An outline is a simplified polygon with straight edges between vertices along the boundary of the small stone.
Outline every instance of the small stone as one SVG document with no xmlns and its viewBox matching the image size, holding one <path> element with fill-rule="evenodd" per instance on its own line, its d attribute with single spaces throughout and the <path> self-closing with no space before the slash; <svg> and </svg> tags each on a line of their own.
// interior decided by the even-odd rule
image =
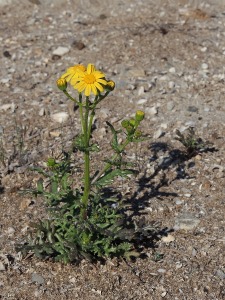
<svg viewBox="0 0 225 300">
<path fill-rule="evenodd" d="M 167 292 L 165 290 L 161 295 L 162 299 L 163 298 L 167 295 Z"/>
<path fill-rule="evenodd" d="M 59 137 L 61 134 L 61 132 L 57 131 L 53 131 L 49 132 L 50 136 L 55 137 Z"/>
<path fill-rule="evenodd" d="M 20 210 L 24 210 L 28 208 L 33 202 L 31 199 L 26 199 L 26 198 L 22 200 L 20 204 Z"/>
<path fill-rule="evenodd" d="M 171 80 L 168 84 L 168 88 L 171 89 L 173 89 L 175 87 L 175 83 L 172 81 Z"/>
<path fill-rule="evenodd" d="M 175 103 L 173 101 L 169 101 L 169 103 L 168 101 L 166 106 L 168 111 L 172 111 L 175 106 Z"/>
<path fill-rule="evenodd" d="M 0 271 L 5 271 L 6 270 L 5 266 L 1 261 L 0 263 Z"/>
<path fill-rule="evenodd" d="M 51 118 L 52 120 L 59 123 L 63 123 L 66 122 L 69 116 L 69 114 L 65 112 L 61 112 L 53 114 L 52 113 Z"/>
<path fill-rule="evenodd" d="M 158 111 L 157 107 L 154 106 L 154 107 L 149 108 L 149 107 L 145 109 L 145 113 L 149 115 L 157 115 Z"/>
<path fill-rule="evenodd" d="M 218 269 L 216 272 L 216 275 L 221 279 L 225 279 L 225 274 L 222 270 Z"/>
<path fill-rule="evenodd" d="M 38 112 L 39 116 L 44 116 L 45 114 L 45 108 L 43 107 L 39 110 L 39 114 Z"/>
<path fill-rule="evenodd" d="M 172 66 L 169 70 L 170 73 L 175 73 L 176 71 L 177 70 L 173 67 Z"/>
<path fill-rule="evenodd" d="M 175 228 L 173 229 L 180 230 L 187 230 L 185 231 L 191 230 L 197 227 L 200 222 L 200 220 L 192 215 L 190 214 L 184 214 L 180 216 L 175 220 Z"/>
<path fill-rule="evenodd" d="M 143 104 L 147 102 L 147 99 L 141 99 L 137 101 L 138 106 L 139 105 Z"/>
<path fill-rule="evenodd" d="M 53 55 L 60 56 L 60 57 L 68 53 L 69 52 L 69 48 L 60 46 L 58 48 L 53 51 Z"/>
<path fill-rule="evenodd" d="M 183 195 L 186 197 L 189 198 L 193 195 L 189 194 L 191 193 L 187 193 Z"/>
<path fill-rule="evenodd" d="M 138 90 L 138 96 L 139 96 L 143 95 L 145 91 L 144 86 L 141 86 Z"/>
<path fill-rule="evenodd" d="M 32 282 L 36 283 L 40 285 L 44 284 L 45 281 L 43 277 L 42 276 L 37 274 L 38 273 L 33 273 L 31 277 Z"/>
<path fill-rule="evenodd" d="M 166 243 L 169 243 L 174 241 L 175 239 L 175 237 L 169 234 L 166 236 L 162 237 L 162 241 Z"/>
<path fill-rule="evenodd" d="M 166 273 L 166 270 L 162 268 L 161 268 L 157 270 L 159 273 Z"/>
<path fill-rule="evenodd" d="M 164 133 L 160 127 L 154 134 L 153 137 L 155 139 L 157 139 L 163 136 L 164 134 Z"/>
<path fill-rule="evenodd" d="M 9 235 L 13 235 L 15 233 L 15 229 L 13 227 L 9 227 L 7 231 L 8 236 Z"/>
<path fill-rule="evenodd" d="M 81 41 L 75 41 L 72 43 L 72 47 L 76 49 L 81 50 L 85 48 L 85 44 Z"/>
<path fill-rule="evenodd" d="M 203 63 L 201 66 L 203 70 L 207 70 L 208 68 L 208 64 L 207 63 Z"/>
<path fill-rule="evenodd" d="M 188 109 L 186 109 L 190 112 L 198 112 L 198 108 L 194 106 L 188 106 Z"/>
<path fill-rule="evenodd" d="M 203 47 L 199 50 L 201 50 L 201 52 L 206 52 L 207 51 L 207 47 Z"/>
</svg>

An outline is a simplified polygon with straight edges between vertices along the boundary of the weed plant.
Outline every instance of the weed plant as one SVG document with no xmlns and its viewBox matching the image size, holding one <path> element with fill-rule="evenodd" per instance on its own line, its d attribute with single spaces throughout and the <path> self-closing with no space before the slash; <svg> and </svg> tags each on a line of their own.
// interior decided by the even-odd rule
<svg viewBox="0 0 225 300">
<path fill-rule="evenodd" d="M 97 107 L 114 89 L 115 83 L 105 78 L 105 74 L 97 70 L 94 65 L 88 63 L 88 66 L 78 65 L 71 67 L 57 81 L 57 86 L 67 97 L 71 101 L 75 102 L 79 108 L 81 133 L 74 139 L 73 146 L 78 151 L 83 153 L 84 161 L 83 180 L 80 187 L 74 188 L 73 171 L 71 164 L 71 154 L 64 152 L 60 160 L 52 157 L 47 160 L 47 168 L 34 168 L 44 178 L 48 178 L 49 186 L 45 187 L 42 179 L 38 180 L 36 189 L 28 191 L 37 196 L 45 197 L 49 217 L 34 224 L 25 244 L 16 246 L 25 256 L 30 251 L 42 259 L 50 258 L 64 263 L 77 262 L 84 258 L 91 260 L 102 259 L 114 256 L 129 258 L 139 256 L 137 241 L 141 243 L 142 238 L 151 235 L 154 228 L 148 226 L 139 228 L 136 223 L 126 216 L 124 202 L 116 197 L 105 197 L 104 188 L 112 183 L 116 177 L 127 177 L 135 172 L 123 159 L 123 153 L 130 144 L 140 142 L 144 139 L 138 127 L 144 118 L 144 111 L 137 111 L 134 118 L 123 120 L 119 131 L 111 123 L 106 122 L 112 134 L 111 146 L 114 153 L 105 163 L 104 167 L 91 174 L 91 164 L 90 155 L 100 150 L 98 144 L 92 142 L 92 126 Z M 67 89 L 68 82 L 76 90 L 78 98 L 73 98 Z M 120 134 L 123 138 L 119 139 Z"/>
</svg>

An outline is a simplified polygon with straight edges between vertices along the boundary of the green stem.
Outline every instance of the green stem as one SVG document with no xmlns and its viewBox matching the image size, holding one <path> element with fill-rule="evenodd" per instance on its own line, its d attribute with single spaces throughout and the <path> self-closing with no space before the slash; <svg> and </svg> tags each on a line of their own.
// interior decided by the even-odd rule
<svg viewBox="0 0 225 300">
<path fill-rule="evenodd" d="M 89 132 L 88 124 L 89 110 L 89 97 L 86 97 L 86 101 L 85 112 L 83 120 L 83 134 L 85 150 L 84 153 L 84 161 L 85 165 L 84 172 L 84 191 L 82 199 L 82 203 L 81 218 L 83 219 L 87 219 L 87 209 L 91 183 L 90 182 L 90 158 L 89 143 L 90 139 Z"/>
</svg>

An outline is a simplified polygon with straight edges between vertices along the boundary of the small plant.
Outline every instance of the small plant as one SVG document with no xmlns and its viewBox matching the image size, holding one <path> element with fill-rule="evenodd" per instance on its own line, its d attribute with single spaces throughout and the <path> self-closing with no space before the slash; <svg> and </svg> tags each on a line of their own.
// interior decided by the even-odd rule
<svg viewBox="0 0 225 300">
<path fill-rule="evenodd" d="M 207 151 L 211 149 L 213 149 L 213 145 L 209 142 L 207 141 L 205 142 L 200 138 L 196 136 L 195 131 L 193 127 L 189 127 L 187 130 L 187 134 L 186 135 L 182 134 L 179 130 L 176 130 L 176 135 L 175 139 L 181 142 L 185 148 L 186 155 L 189 159 L 190 158 L 198 154 L 198 153 Z"/>
<path fill-rule="evenodd" d="M 83 186 L 74 188 L 73 175 L 73 169 L 71 165 L 71 154 L 63 153 L 61 159 L 49 158 L 47 162 L 47 168 L 34 168 L 48 180 L 48 186 L 43 184 L 43 179 L 39 179 L 36 190 L 29 191 L 36 195 L 44 196 L 48 207 L 49 218 L 33 225 L 34 229 L 30 234 L 26 245 L 20 245 L 16 248 L 24 254 L 31 251 L 41 258 L 52 258 L 57 261 L 61 261 L 65 263 L 78 261 L 82 258 L 93 259 L 103 259 L 113 256 L 121 256 L 127 258 L 139 256 L 135 243 L 153 232 L 153 228 L 148 226 L 139 228 L 137 224 L 126 216 L 124 203 L 116 197 L 107 197 L 104 192 L 105 186 L 110 185 L 117 176 L 126 177 L 136 172 L 132 169 L 128 168 L 129 164 L 123 160 L 123 153 L 129 144 L 143 141 L 142 133 L 138 128 L 144 117 L 144 112 L 137 111 L 134 118 L 122 121 L 120 130 L 115 129 L 113 125 L 107 122 L 112 134 L 111 148 L 114 152 L 113 156 L 106 161 L 103 168 L 92 173 L 90 155 L 99 150 L 99 145 L 93 142 L 91 137 L 93 121 L 98 104 L 104 100 L 115 87 L 115 82 L 106 80 L 104 73 L 95 69 L 94 65 L 88 64 L 87 68 L 82 65 L 76 65 L 70 68 L 57 81 L 57 86 L 70 100 L 75 102 L 79 108 L 81 132 L 74 141 L 73 146 L 78 151 L 83 152 L 84 166 Z M 78 93 L 78 99 L 72 97 L 67 90 L 68 82 Z M 118 135 L 122 135 L 123 139 L 119 139 Z"/>
</svg>

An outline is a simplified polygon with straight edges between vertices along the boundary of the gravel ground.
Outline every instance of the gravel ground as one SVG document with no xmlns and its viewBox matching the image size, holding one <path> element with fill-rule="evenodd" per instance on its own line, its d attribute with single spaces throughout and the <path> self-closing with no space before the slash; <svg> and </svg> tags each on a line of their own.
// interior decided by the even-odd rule
<svg viewBox="0 0 225 300">
<path fill-rule="evenodd" d="M 27 1 L 0 1 L 9 4 L 0 7 L 0 60 L 1 64 L 0 75 L 1 94 L 0 101 L 0 205 L 1 209 L 0 228 L 0 299 L 56 299 L 118 299 L 188 299 L 225 299 L 225 266 L 224 262 L 225 238 L 225 188 L 224 184 L 225 168 L 225 137 L 224 79 L 225 41 L 224 37 L 225 5 L 223 1 L 145 0 L 102 1 L 98 0 L 49 1 L 31 0 Z M 42 165 L 50 155 L 56 155 L 71 145 L 72 138 L 79 132 L 78 111 L 55 86 L 56 79 L 69 67 L 78 63 L 86 64 L 92 62 L 116 83 L 116 88 L 111 96 L 106 99 L 96 116 L 96 129 L 93 135 L 104 151 L 92 161 L 99 164 L 99 159 L 109 152 L 110 132 L 106 131 L 106 119 L 117 126 L 123 118 L 129 117 L 138 109 L 144 110 L 146 114 L 142 130 L 152 138 L 141 145 L 127 150 L 127 157 L 137 162 L 140 170 L 139 176 L 126 183 L 118 180 L 116 187 L 128 201 L 133 202 L 146 221 L 160 222 L 160 236 L 153 246 L 146 247 L 147 258 L 129 262 L 112 259 L 103 264 L 91 264 L 83 260 L 79 266 L 40 261 L 34 257 L 23 258 L 15 251 L 14 244 L 24 241 L 31 222 L 45 215 L 42 199 L 34 199 L 28 195 L 20 194 L 19 191 L 34 186 L 39 176 L 28 170 L 30 166 Z M 184 134 L 189 127 L 193 127 L 198 137 L 213 144 L 213 148 L 189 158 L 184 156 L 184 147 L 175 138 L 177 129 Z"/>
</svg>

